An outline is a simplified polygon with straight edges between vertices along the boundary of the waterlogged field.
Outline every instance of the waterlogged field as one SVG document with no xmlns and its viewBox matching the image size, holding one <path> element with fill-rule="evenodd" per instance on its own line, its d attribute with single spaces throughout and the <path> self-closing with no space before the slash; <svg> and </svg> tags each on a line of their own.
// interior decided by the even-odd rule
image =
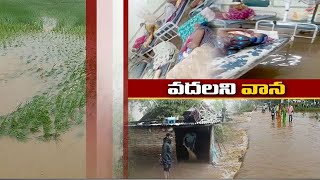
<svg viewBox="0 0 320 180">
<path fill-rule="evenodd" d="M 13 137 L 19 140 L 38 139 L 47 141 L 58 138 L 72 127 L 76 125 L 83 125 L 85 118 L 85 104 L 86 100 L 85 87 L 85 0 L 0 0 L 0 100 L 0 135 Z"/>
</svg>

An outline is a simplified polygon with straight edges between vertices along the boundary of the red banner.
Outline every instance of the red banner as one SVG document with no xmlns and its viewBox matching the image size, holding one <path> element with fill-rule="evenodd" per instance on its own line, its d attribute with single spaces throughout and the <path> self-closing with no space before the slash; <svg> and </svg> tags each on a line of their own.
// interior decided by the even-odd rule
<svg viewBox="0 0 320 180">
<path fill-rule="evenodd" d="M 259 98 L 320 98 L 320 89 L 317 84 L 320 84 L 320 80 L 263 80 L 258 80 L 129 80 L 128 85 L 128 98 L 133 98 L 204 98 Z M 225 89 L 227 85 L 229 88 Z M 179 89 L 177 85 L 177 84 L 179 84 Z"/>
</svg>

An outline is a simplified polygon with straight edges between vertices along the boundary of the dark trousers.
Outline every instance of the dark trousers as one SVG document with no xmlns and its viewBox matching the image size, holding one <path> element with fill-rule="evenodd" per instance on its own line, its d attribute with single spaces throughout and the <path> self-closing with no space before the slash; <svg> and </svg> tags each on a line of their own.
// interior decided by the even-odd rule
<svg viewBox="0 0 320 180">
<path fill-rule="evenodd" d="M 293 116 L 291 115 L 289 115 L 289 122 L 292 122 Z"/>
</svg>

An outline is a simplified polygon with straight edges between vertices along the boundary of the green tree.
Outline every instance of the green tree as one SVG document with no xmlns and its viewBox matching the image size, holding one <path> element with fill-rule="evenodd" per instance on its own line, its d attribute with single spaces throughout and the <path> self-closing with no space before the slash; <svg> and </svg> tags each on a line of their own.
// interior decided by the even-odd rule
<svg viewBox="0 0 320 180">
<path fill-rule="evenodd" d="M 245 112 L 249 112 L 253 111 L 255 105 L 259 105 L 263 104 L 263 101 L 247 100 L 239 100 L 238 102 L 237 100 L 235 104 L 234 102 L 234 107 L 233 107 L 237 112 L 241 113 Z"/>
<path fill-rule="evenodd" d="M 225 108 L 226 106 L 226 102 L 223 100 L 216 100 L 211 103 L 210 104 L 214 111 L 215 110 L 216 112 L 220 112 L 224 106 Z"/>
<path fill-rule="evenodd" d="M 179 116 L 183 115 L 183 112 L 189 109 L 195 105 L 197 105 L 202 102 L 198 100 L 147 100 L 136 100 L 135 103 L 140 104 L 140 108 L 141 110 L 144 114 L 148 114 L 148 118 L 151 119 L 159 119 L 170 116 Z"/>
</svg>

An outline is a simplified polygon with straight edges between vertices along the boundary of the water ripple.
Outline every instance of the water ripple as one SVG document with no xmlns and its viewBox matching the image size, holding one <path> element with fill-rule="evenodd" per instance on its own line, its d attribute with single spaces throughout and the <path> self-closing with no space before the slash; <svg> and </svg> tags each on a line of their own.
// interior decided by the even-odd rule
<svg viewBox="0 0 320 180">
<path fill-rule="evenodd" d="M 286 55 L 284 54 L 276 54 L 274 55 L 270 55 L 268 59 L 264 62 L 260 64 L 264 65 L 279 66 L 281 67 L 296 66 L 300 64 L 301 62 L 302 57 L 297 55 L 291 54 Z"/>
</svg>

